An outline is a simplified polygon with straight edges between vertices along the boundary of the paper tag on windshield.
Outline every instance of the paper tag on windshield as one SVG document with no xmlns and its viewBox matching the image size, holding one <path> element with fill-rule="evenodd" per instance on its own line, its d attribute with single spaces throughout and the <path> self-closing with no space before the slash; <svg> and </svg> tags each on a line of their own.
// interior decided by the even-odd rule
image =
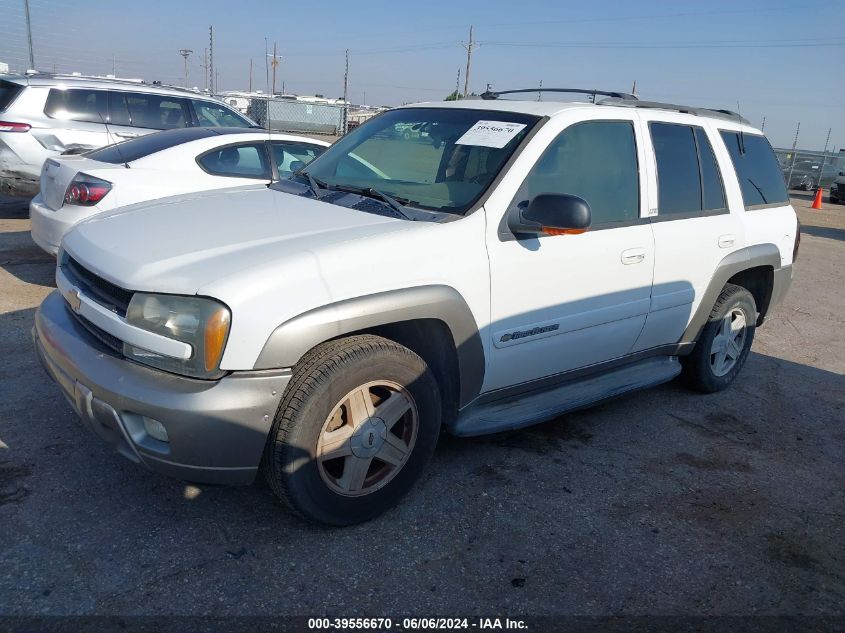
<svg viewBox="0 0 845 633">
<path fill-rule="evenodd" d="M 516 136 L 527 125 L 523 124 L 495 121 L 483 121 L 478 122 L 460 137 L 455 143 L 458 145 L 465 145 L 480 146 L 496 148 L 502 148 L 506 146 L 510 140 Z"/>
</svg>

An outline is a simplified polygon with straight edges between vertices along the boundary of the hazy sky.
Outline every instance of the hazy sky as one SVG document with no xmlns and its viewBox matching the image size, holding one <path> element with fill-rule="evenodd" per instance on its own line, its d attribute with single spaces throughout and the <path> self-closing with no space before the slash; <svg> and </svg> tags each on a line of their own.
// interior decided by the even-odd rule
<svg viewBox="0 0 845 633">
<path fill-rule="evenodd" d="M 832 126 L 831 146 L 845 147 L 845 32 L 845 0 L 715 0 L 708 2 L 595 0 L 590 2 L 437 0 L 414 2 L 380 0 L 356 1 L 150 0 L 133 2 L 94 0 L 30 0 L 36 65 L 38 69 L 110 74 L 113 57 L 117 75 L 182 84 L 183 61 L 177 49 L 190 47 L 189 84 L 204 86 L 202 62 L 210 25 L 214 26 L 214 62 L 221 90 L 247 88 L 250 61 L 254 60 L 253 88 L 265 89 L 265 37 L 283 57 L 277 73 L 277 90 L 284 80 L 288 93 L 342 95 L 345 48 L 350 49 L 350 100 L 379 105 L 441 99 L 454 90 L 459 67 L 462 88 L 469 26 L 473 23 L 478 44 L 474 54 L 470 88 L 480 92 L 488 82 L 498 89 L 542 85 L 630 90 L 635 79 L 640 98 L 736 109 L 758 126 L 766 116 L 765 130 L 775 146 L 791 146 L 797 123 L 801 122 L 799 148 L 821 149 Z M 21 70 L 27 63 L 24 0 L 0 0 L 0 59 Z"/>
</svg>

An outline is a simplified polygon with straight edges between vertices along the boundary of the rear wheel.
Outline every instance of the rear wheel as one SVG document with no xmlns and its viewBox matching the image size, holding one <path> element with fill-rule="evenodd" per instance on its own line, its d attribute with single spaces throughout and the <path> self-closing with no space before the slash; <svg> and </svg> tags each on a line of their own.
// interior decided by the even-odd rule
<svg viewBox="0 0 845 633">
<path fill-rule="evenodd" d="M 425 362 L 411 350 L 386 339 L 368 334 L 326 343 L 316 348 L 300 361 L 280 407 L 266 448 L 263 468 L 270 487 L 295 511 L 309 520 L 335 525 L 348 525 L 372 519 L 394 505 L 416 480 L 433 453 L 440 430 L 440 397 L 436 380 Z"/>
<path fill-rule="evenodd" d="M 684 378 L 687 384 L 700 391 L 710 393 L 724 389 L 735 379 L 747 359 L 753 340 L 757 316 L 756 305 L 753 297 L 747 289 L 733 284 L 727 284 L 720 295 L 692 353 L 684 359 Z"/>
</svg>

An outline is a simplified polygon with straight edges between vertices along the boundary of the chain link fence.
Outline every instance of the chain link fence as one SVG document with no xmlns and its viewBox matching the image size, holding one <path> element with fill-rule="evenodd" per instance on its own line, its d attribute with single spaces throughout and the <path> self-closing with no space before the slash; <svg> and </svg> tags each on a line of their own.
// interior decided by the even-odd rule
<svg viewBox="0 0 845 633">
<path fill-rule="evenodd" d="M 268 116 L 270 130 L 278 131 L 340 135 L 345 133 L 347 125 L 346 106 L 320 103 L 310 103 L 299 101 L 269 100 L 265 98 L 251 98 L 247 114 L 257 123 L 263 127 L 268 127 Z"/>
<path fill-rule="evenodd" d="M 845 152 L 830 153 L 796 150 L 776 149 L 775 152 L 781 167 L 784 178 L 790 189 L 813 190 L 819 187 L 827 188 L 839 174 L 845 170 Z"/>
</svg>

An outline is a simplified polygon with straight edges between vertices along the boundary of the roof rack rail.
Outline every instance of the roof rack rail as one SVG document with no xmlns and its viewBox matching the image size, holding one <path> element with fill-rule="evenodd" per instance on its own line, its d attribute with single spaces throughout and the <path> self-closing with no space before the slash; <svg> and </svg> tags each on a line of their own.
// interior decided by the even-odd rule
<svg viewBox="0 0 845 633">
<path fill-rule="evenodd" d="M 635 95 L 621 92 L 586 89 L 551 88 L 539 87 L 540 88 L 521 89 L 498 91 L 487 90 L 479 96 L 485 100 L 494 100 L 502 95 L 518 93 L 543 92 L 556 92 L 582 94 L 592 95 L 595 99 L 596 95 L 627 100 L 638 100 Z"/>
<path fill-rule="evenodd" d="M 751 125 L 749 121 L 736 112 L 725 109 L 718 109 L 698 107 L 668 103 L 647 101 L 643 101 L 638 99 L 612 98 L 607 98 L 597 102 L 597 105 L 608 105 L 637 108 L 644 108 L 668 110 L 700 116 L 705 116 L 739 122 L 747 125 Z"/>
</svg>

